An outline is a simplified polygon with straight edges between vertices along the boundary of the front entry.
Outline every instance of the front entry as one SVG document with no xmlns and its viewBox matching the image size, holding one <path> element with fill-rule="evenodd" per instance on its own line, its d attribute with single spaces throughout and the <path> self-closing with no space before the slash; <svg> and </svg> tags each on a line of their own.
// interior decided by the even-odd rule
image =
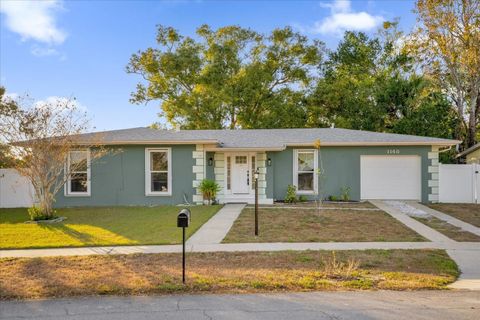
<svg viewBox="0 0 480 320">
<path fill-rule="evenodd" d="M 232 182 L 231 180 L 232 186 L 232 194 L 249 194 L 250 192 L 251 176 L 251 172 L 250 172 L 248 155 L 234 155 L 232 161 L 233 159 L 232 170 Z"/>
<path fill-rule="evenodd" d="M 225 202 L 246 202 L 251 203 L 254 199 L 254 194 L 253 173 L 256 168 L 256 153 L 246 152 L 237 152 L 233 153 L 225 153 Z"/>
</svg>

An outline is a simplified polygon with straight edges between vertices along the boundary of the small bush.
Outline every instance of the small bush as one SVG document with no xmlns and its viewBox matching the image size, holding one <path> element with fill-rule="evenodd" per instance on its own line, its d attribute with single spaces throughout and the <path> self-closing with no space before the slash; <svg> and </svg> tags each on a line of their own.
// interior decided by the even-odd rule
<svg viewBox="0 0 480 320">
<path fill-rule="evenodd" d="M 31 207 L 27 209 L 31 221 L 35 221 L 51 219 L 52 217 L 45 215 L 41 209 L 41 208 L 34 206 Z"/>
<path fill-rule="evenodd" d="M 287 192 L 284 201 L 286 203 L 295 203 L 297 202 L 296 191 L 296 186 L 292 185 L 288 185 L 287 188 Z"/>
<path fill-rule="evenodd" d="M 341 188 L 341 199 L 344 201 L 350 201 L 350 192 L 351 188 L 347 186 Z"/>
<path fill-rule="evenodd" d="M 304 195 L 300 195 L 298 199 L 300 203 L 301 202 L 305 202 L 309 199 Z"/>
<path fill-rule="evenodd" d="M 332 195 L 331 194 L 328 198 L 329 201 L 338 201 L 338 198 L 336 196 Z"/>
</svg>

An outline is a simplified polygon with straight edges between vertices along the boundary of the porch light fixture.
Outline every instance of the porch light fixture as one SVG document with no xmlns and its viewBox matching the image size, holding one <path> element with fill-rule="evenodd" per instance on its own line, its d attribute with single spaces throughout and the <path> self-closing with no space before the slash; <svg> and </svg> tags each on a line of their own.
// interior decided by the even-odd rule
<svg viewBox="0 0 480 320">
<path fill-rule="evenodd" d="M 212 166 L 213 164 L 213 159 L 211 156 L 208 160 L 208 166 Z"/>
<path fill-rule="evenodd" d="M 271 166 L 272 162 L 271 158 L 268 158 L 267 161 L 267 166 Z"/>
</svg>

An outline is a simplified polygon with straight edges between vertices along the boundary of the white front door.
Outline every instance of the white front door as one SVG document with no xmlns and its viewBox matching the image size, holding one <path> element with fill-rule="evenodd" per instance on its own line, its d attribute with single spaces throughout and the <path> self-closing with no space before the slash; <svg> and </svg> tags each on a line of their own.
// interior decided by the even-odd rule
<svg viewBox="0 0 480 320">
<path fill-rule="evenodd" d="M 231 180 L 232 186 L 232 194 L 250 194 L 251 173 L 249 170 L 249 158 L 248 154 L 242 155 L 244 154 L 237 154 L 232 157 L 232 182 Z"/>
</svg>

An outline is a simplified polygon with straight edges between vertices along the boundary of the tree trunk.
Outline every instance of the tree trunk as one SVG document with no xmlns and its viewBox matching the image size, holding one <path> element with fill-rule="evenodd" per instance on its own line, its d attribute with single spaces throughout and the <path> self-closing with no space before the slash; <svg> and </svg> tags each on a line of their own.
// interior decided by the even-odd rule
<svg viewBox="0 0 480 320">
<path fill-rule="evenodd" d="M 476 144 L 476 134 L 477 118 L 477 114 L 476 112 L 478 103 L 479 103 L 478 95 L 472 94 L 470 104 L 470 111 L 468 125 L 466 144 L 466 148 L 468 148 Z"/>
</svg>

